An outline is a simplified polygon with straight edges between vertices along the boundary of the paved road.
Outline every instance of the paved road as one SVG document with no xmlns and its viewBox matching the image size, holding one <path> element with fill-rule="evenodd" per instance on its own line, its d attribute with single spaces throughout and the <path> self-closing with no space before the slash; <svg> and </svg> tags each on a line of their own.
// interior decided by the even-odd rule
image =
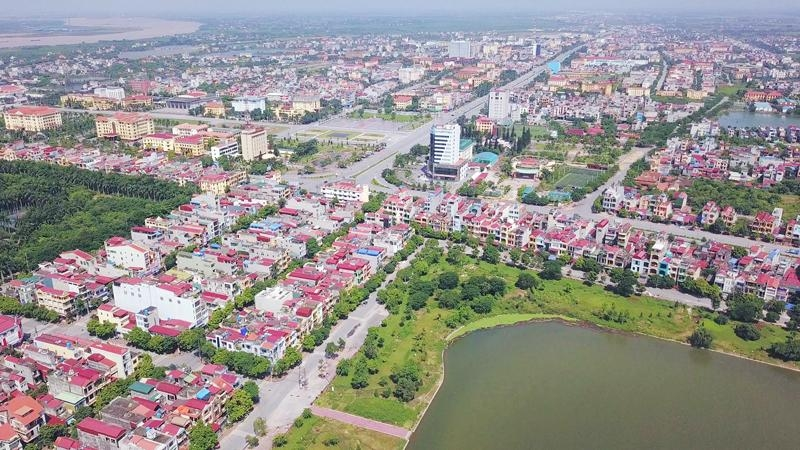
<svg viewBox="0 0 800 450">
<path fill-rule="evenodd" d="M 363 344 L 369 328 L 379 325 L 388 315 L 388 311 L 376 301 L 377 290 L 344 321 L 339 322 L 332 330 L 329 339 L 312 353 L 303 355 L 303 361 L 300 366 L 289 372 L 284 378 L 277 380 L 266 380 L 259 382 L 261 400 L 247 418 L 225 433 L 220 440 L 221 448 L 235 450 L 243 449 L 247 446 L 246 437 L 253 434 L 253 423 L 258 416 L 264 418 L 270 430 L 269 437 L 287 430 L 304 409 L 309 408 L 316 399 L 328 386 L 335 375 L 335 367 L 341 359 L 352 357 Z M 337 342 L 342 338 L 346 343 L 345 350 L 334 358 L 328 360 L 323 352 L 327 342 Z M 381 288 L 394 280 L 398 271 L 408 266 L 415 257 L 416 253 L 398 265 L 397 270 L 388 276 Z M 321 370 L 321 362 L 327 367 Z M 306 384 L 302 386 L 300 380 L 305 380 Z"/>
<path fill-rule="evenodd" d="M 383 170 L 392 166 L 395 155 L 408 152 L 416 144 L 429 144 L 430 128 L 435 125 L 455 122 L 457 118 L 463 115 L 469 117 L 476 115 L 485 106 L 489 95 L 475 99 L 449 112 L 439 114 L 430 121 L 407 133 L 389 136 L 385 149 L 336 173 L 332 178 L 354 178 L 358 183 L 370 185 L 372 180 L 378 178 Z M 285 175 L 285 179 L 290 182 L 299 184 L 309 191 L 317 190 L 321 184 L 325 182 L 325 178 L 294 175 Z M 540 65 L 505 85 L 504 88 L 511 89 L 526 85 L 546 70 L 546 65 Z M 551 61 L 563 61 L 577 50 L 573 48 L 562 53 Z M 392 190 L 390 189 L 381 189 L 373 185 L 378 190 Z"/>
<path fill-rule="evenodd" d="M 316 415 L 352 425 L 358 427 L 367 429 L 407 440 L 411 434 L 410 430 L 400 427 L 380 422 L 339 411 L 312 405 L 311 410 Z"/>
</svg>

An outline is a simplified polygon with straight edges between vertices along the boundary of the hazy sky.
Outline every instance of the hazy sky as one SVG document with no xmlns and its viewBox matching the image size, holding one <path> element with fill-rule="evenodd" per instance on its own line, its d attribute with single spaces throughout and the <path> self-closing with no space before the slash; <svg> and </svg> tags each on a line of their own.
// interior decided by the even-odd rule
<svg viewBox="0 0 800 450">
<path fill-rule="evenodd" d="M 436 11 L 477 12 L 502 14 L 508 11 L 521 11 L 532 13 L 539 11 L 553 12 L 566 9 L 595 10 L 634 10 L 638 12 L 669 9 L 674 11 L 727 13 L 739 10 L 751 10 L 777 12 L 788 9 L 795 11 L 800 10 L 800 2 L 796 0 L 772 0 L 766 1 L 744 0 L 519 0 L 401 0 L 302 0 L 292 1 L 268 0 L 40 0 L 0 0 L 4 4 L 0 12 L 0 17 L 40 16 L 61 17 L 95 15 L 115 16 L 124 15 L 150 16 L 160 14 L 191 17 L 206 16 L 213 14 L 230 15 L 267 15 L 274 13 L 340 12 L 345 13 L 396 13 L 409 14 Z"/>
</svg>

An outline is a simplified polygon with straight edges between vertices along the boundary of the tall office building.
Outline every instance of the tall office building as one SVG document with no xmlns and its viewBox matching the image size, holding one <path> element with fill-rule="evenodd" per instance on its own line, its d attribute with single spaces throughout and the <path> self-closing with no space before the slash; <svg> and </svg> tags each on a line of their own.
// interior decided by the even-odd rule
<svg viewBox="0 0 800 450">
<path fill-rule="evenodd" d="M 532 52 L 533 56 L 537 57 L 541 56 L 542 52 L 541 51 L 541 47 L 539 43 L 535 42 L 532 45 Z"/>
<path fill-rule="evenodd" d="M 510 112 L 510 92 L 499 89 L 490 91 L 489 95 L 488 118 L 494 120 L 502 120 L 509 116 Z"/>
<path fill-rule="evenodd" d="M 451 41 L 448 46 L 448 56 L 451 58 L 471 58 L 473 55 L 473 46 L 470 41 L 460 40 L 458 41 Z"/>
<path fill-rule="evenodd" d="M 474 142 L 460 139 L 461 127 L 455 123 L 445 125 L 434 125 L 431 130 L 430 139 L 430 151 L 428 165 L 429 172 L 434 179 L 457 181 L 464 179 L 473 152 Z"/>
<path fill-rule="evenodd" d="M 250 128 L 242 130 L 241 134 L 241 146 L 242 158 L 246 161 L 250 161 L 257 160 L 272 156 L 269 152 L 269 145 L 266 130 L 263 128 Z"/>
</svg>

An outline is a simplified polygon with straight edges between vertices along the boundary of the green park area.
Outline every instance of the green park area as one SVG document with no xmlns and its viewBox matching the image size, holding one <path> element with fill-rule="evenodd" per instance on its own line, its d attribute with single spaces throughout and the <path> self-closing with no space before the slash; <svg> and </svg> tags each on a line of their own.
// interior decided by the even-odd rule
<svg viewBox="0 0 800 450">
<path fill-rule="evenodd" d="M 108 237 L 127 234 L 133 225 L 141 224 L 147 217 L 161 215 L 188 201 L 196 188 L 191 185 L 183 186 L 149 177 L 112 174 L 44 163 L 23 161 L 0 161 L 0 274 L 9 275 L 34 269 L 40 262 L 54 259 L 63 251 L 78 249 L 92 251 L 100 247 Z"/>
<path fill-rule="evenodd" d="M 333 448 L 346 449 L 381 450 L 403 449 L 405 440 L 369 430 L 357 428 L 351 425 L 316 416 L 306 418 L 302 417 L 296 420 L 290 431 L 284 435 L 279 436 L 273 443 L 273 447 L 289 450 L 320 450 Z"/>
<path fill-rule="evenodd" d="M 777 325 L 757 324 L 762 337 L 753 341 L 744 340 L 733 332 L 739 322 L 715 323 L 716 313 L 632 293 L 627 297 L 615 294 L 602 286 L 561 277 L 561 272 L 546 269 L 538 275 L 539 270 L 527 270 L 496 263 L 490 255 L 491 263 L 466 255 L 461 245 L 442 252 L 439 241 L 429 240 L 412 265 L 399 271 L 396 280 L 378 293 L 379 300 L 385 304 L 391 314 L 380 326 L 371 330 L 362 349 L 352 358 L 339 363 L 331 387 L 317 399 L 318 405 L 408 428 L 415 426 L 432 399 L 443 374 L 443 353 L 449 341 L 475 330 L 539 320 L 552 320 L 588 324 L 606 329 L 647 335 L 685 343 L 699 326 L 704 325 L 713 338 L 712 349 L 796 368 L 795 363 L 785 363 L 769 357 L 766 350 L 771 344 L 785 341 L 788 333 Z"/>
</svg>

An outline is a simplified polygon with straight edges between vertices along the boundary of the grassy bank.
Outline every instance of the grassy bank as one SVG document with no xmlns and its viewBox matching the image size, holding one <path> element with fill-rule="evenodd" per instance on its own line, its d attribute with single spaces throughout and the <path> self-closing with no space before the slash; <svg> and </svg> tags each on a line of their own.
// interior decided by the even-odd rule
<svg viewBox="0 0 800 450">
<path fill-rule="evenodd" d="M 560 320 L 567 321 L 575 321 L 575 319 L 560 315 L 537 313 L 530 313 L 528 314 L 505 314 L 478 319 L 463 326 L 447 336 L 447 341 L 450 342 L 460 337 L 475 331 L 494 328 L 502 326 L 506 326 L 535 321 Z"/>
<path fill-rule="evenodd" d="M 357 428 L 353 426 L 339 422 L 316 416 L 302 420 L 299 427 L 294 425 L 291 430 L 284 435 L 287 439 L 286 443 L 278 448 L 290 450 L 318 450 L 334 448 L 352 450 L 379 450 L 402 449 L 405 443 L 403 439 L 393 437 L 369 430 Z"/>
<path fill-rule="evenodd" d="M 354 374 L 337 375 L 329 388 L 317 399 L 319 405 L 411 429 L 420 419 L 427 405 L 432 401 L 437 385 L 443 374 L 442 353 L 450 340 L 475 330 L 536 320 L 557 319 L 588 322 L 605 328 L 648 335 L 684 342 L 700 323 L 705 324 L 715 338 L 712 348 L 758 360 L 794 367 L 768 357 L 765 350 L 771 343 L 785 340 L 787 332 L 774 325 L 763 326 L 761 339 L 754 342 L 741 340 L 733 332 L 734 322 L 723 325 L 716 324 L 711 313 L 647 297 L 621 297 L 598 286 L 589 286 L 574 280 L 541 281 L 538 287 L 525 290 L 514 287 L 522 270 L 502 265 L 494 265 L 463 256 L 457 265 L 448 263 L 443 256 L 422 253 L 409 270 L 412 274 L 398 274 L 398 280 L 387 288 L 400 304 L 390 306 L 393 313 L 374 332 L 378 345 L 370 359 L 366 357 L 363 348 L 353 360 L 364 359 L 369 372 L 360 388 L 353 388 Z M 468 309 L 446 309 L 438 304 L 445 291 L 437 288 L 421 309 L 415 310 L 408 309 L 414 283 L 436 282 L 443 272 L 456 272 L 461 286 L 454 289 L 463 289 L 471 277 L 498 277 L 504 280 L 507 288 L 503 294 L 496 297 L 490 312 L 479 315 Z M 418 367 L 421 384 L 413 399 L 404 402 L 398 399 L 396 377 L 399 369 L 409 364 Z M 456 316 L 462 319 L 454 325 Z"/>
</svg>

